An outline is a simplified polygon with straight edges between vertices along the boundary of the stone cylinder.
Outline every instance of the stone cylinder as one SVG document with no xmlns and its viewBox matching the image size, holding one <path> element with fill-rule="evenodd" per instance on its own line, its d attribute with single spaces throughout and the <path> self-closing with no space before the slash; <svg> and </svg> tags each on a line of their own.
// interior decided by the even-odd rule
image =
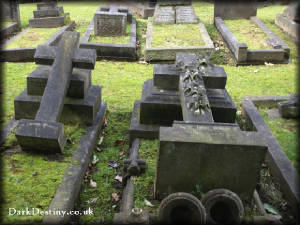
<svg viewBox="0 0 300 225">
<path fill-rule="evenodd" d="M 202 197 L 202 202 L 206 210 L 207 223 L 212 224 L 240 224 L 244 216 L 244 209 L 243 204 L 241 200 L 238 195 L 231 191 L 226 189 L 215 189 L 208 192 Z"/>
<path fill-rule="evenodd" d="M 159 207 L 159 211 L 158 216 L 159 221 L 165 224 L 205 224 L 206 220 L 205 208 L 203 206 L 200 200 L 194 196 L 188 193 L 182 192 L 177 192 L 170 195 L 163 199 Z"/>
</svg>

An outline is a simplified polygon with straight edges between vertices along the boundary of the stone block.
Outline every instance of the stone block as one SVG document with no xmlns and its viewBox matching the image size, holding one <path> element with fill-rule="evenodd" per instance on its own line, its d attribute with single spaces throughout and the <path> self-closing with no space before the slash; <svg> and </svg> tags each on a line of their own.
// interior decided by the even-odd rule
<svg viewBox="0 0 300 225">
<path fill-rule="evenodd" d="M 127 14 L 125 13 L 113 12 L 99 11 L 101 12 L 96 12 L 94 16 L 94 29 L 95 35 L 100 36 L 118 36 L 125 35 L 126 33 L 127 18 Z"/>
<path fill-rule="evenodd" d="M 30 27 L 39 28 L 53 28 L 57 27 L 64 26 L 65 22 L 65 16 L 58 16 L 60 17 L 56 17 L 38 18 L 34 18 L 29 20 L 29 25 Z"/>
<path fill-rule="evenodd" d="M 256 0 L 251 0 L 247 1 L 241 0 L 230 1 L 222 0 L 215 0 L 214 5 L 214 17 L 219 17 L 223 19 L 223 20 L 238 19 L 248 19 L 253 16 L 256 16 L 257 12 Z"/>
<path fill-rule="evenodd" d="M 294 21 L 290 20 L 282 15 L 278 13 L 275 19 L 275 24 L 291 37 L 292 37 L 294 41 L 299 42 L 299 23 L 298 23 Z"/>
<path fill-rule="evenodd" d="M 65 138 L 63 126 L 61 123 L 55 122 L 44 121 L 32 120 L 23 119 L 19 121 L 19 123 L 16 132 L 16 137 L 19 143 L 23 150 L 28 150 L 37 151 L 41 153 L 51 153 L 62 152 L 65 144 Z"/>
<path fill-rule="evenodd" d="M 45 2 L 37 3 L 37 10 L 49 10 L 56 9 L 57 7 L 57 2 L 55 1 L 48 1 L 50 2 Z"/>
<path fill-rule="evenodd" d="M 67 94 L 67 97 L 80 98 L 84 98 L 86 95 L 89 88 L 91 84 L 91 72 L 90 70 L 74 68 L 72 74 Z M 51 66 L 45 66 L 41 65 L 35 70 L 30 74 L 27 77 L 27 94 L 30 95 L 43 95 L 48 79 L 49 75 L 51 71 Z"/>
<path fill-rule="evenodd" d="M 57 17 L 61 14 L 60 13 L 58 9 L 50 9 L 46 10 L 37 10 L 33 11 L 34 17 L 35 18 L 53 17 Z"/>
<path fill-rule="evenodd" d="M 80 122 L 88 125 L 92 124 L 94 120 L 98 109 L 101 102 L 101 87 L 97 86 L 91 86 L 88 91 L 87 95 L 84 99 L 68 98 L 65 99 L 61 117 L 59 121 L 65 123 L 69 123 Z M 27 95 L 27 88 L 14 100 L 15 118 L 16 120 L 23 119 L 34 119 L 39 108 L 42 97 L 35 95 Z"/>
<path fill-rule="evenodd" d="M 162 199 L 168 195 L 175 192 L 180 192 L 197 193 L 197 186 L 201 186 L 201 191 L 205 193 L 210 190 L 218 188 L 225 188 L 234 192 L 243 197 L 247 197 L 252 198 L 253 193 L 258 182 L 262 162 L 264 161 L 267 148 L 257 133 L 246 132 L 241 131 L 237 125 L 217 124 L 198 124 L 176 123 L 171 127 L 161 127 L 159 133 L 159 141 L 160 139 L 154 191 L 156 199 Z"/>
<path fill-rule="evenodd" d="M 299 6 L 299 2 L 297 1 L 291 1 L 291 4 L 290 2 L 289 7 L 284 10 L 283 15 L 284 16 L 290 20 L 297 22 L 300 22 Z"/>
</svg>

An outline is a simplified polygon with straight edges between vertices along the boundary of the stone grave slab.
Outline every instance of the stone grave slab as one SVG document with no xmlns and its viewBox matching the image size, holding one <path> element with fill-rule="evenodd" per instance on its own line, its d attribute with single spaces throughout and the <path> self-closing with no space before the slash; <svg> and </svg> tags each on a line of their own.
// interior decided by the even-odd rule
<svg viewBox="0 0 300 225">
<path fill-rule="evenodd" d="M 132 17 L 132 12 L 127 8 L 114 5 L 104 6 L 98 8 L 93 19 L 87 29 L 81 41 L 80 46 L 81 49 L 95 49 L 97 54 L 97 59 L 105 58 L 135 60 L 137 56 L 136 50 L 137 48 L 137 24 L 136 19 Z M 130 25 L 130 41 L 126 44 L 100 43 L 89 41 L 93 33 L 97 35 L 96 29 L 100 29 L 103 24 L 107 27 L 105 28 L 110 30 L 103 36 L 115 35 L 121 35 L 121 33 L 126 34 L 126 26 L 128 22 Z M 122 16 L 120 17 L 126 16 L 127 20 L 122 20 L 123 22 L 117 26 L 115 26 L 117 34 L 110 34 L 111 30 L 111 25 L 109 21 L 114 19 L 114 14 Z M 98 21 L 102 14 L 109 20 Z M 108 22 L 106 25 L 101 22 Z M 122 31 L 118 30 L 121 26 Z"/>
<path fill-rule="evenodd" d="M 37 150 L 47 152 L 61 152 L 64 144 L 63 138 L 57 138 L 64 136 L 63 131 L 63 127 L 59 120 L 60 120 L 68 91 L 74 65 L 73 60 L 75 58 L 80 59 L 81 56 L 73 57 L 82 50 L 76 50 L 79 44 L 79 33 L 73 32 L 64 32 L 57 48 L 53 46 L 51 53 L 56 52 L 55 59 L 51 58 L 52 54 L 48 54 L 53 63 L 47 80 L 47 84 L 44 89 L 43 94 L 40 100 L 36 114 L 34 119 L 31 120 L 27 119 L 21 119 L 16 132 L 16 136 L 21 147 L 25 149 Z M 47 55 L 47 51 L 44 51 L 48 47 L 51 49 L 50 45 L 43 48 L 37 48 L 36 55 Z M 50 137 L 55 144 L 48 145 L 48 133 L 51 134 Z M 16 115 L 25 109 L 23 109 L 16 107 Z M 35 141 L 39 143 L 39 145 L 34 145 Z M 94 51 L 94 60 L 95 62 L 96 56 Z M 87 61 L 84 57 L 81 61 Z M 82 64 L 78 64 L 79 68 L 81 68 Z M 55 136 L 51 130 L 55 130 Z M 45 62 L 49 62 L 49 60 L 44 60 Z M 46 126 L 49 122 L 50 126 Z M 32 131 L 36 129 L 36 133 Z"/>
<path fill-rule="evenodd" d="M 159 154 L 155 186 L 155 198 L 162 199 L 171 193 L 184 191 L 190 193 L 196 192 L 196 185 L 201 185 L 201 191 L 206 192 L 213 189 L 222 187 L 230 190 L 240 195 L 248 197 L 252 197 L 254 191 L 258 180 L 261 164 L 264 160 L 267 149 L 263 141 L 259 141 L 259 135 L 251 132 L 242 132 L 237 125 L 211 124 L 175 124 L 171 127 L 160 127 L 160 135 Z M 170 176 L 170 174 L 176 174 L 176 176 Z"/>
<path fill-rule="evenodd" d="M 171 6 L 186 5 L 191 5 L 191 0 L 157 0 L 157 4 L 164 6 Z"/>
<path fill-rule="evenodd" d="M 265 64 L 265 62 L 274 63 L 280 63 L 285 64 L 289 62 L 290 50 L 289 46 L 284 42 L 267 27 L 267 26 L 255 16 L 250 18 L 258 27 L 260 29 L 267 35 L 266 42 L 270 47 L 270 49 L 248 49 L 247 43 L 240 43 L 234 35 L 226 25 L 221 17 L 215 17 L 214 22 L 215 26 L 221 35 L 224 41 L 232 54 L 234 60 L 237 65 L 250 65 Z"/>
<path fill-rule="evenodd" d="M 193 6 L 177 6 L 176 9 L 176 22 L 177 24 L 186 23 L 198 23 L 198 20 L 195 14 Z"/>
</svg>

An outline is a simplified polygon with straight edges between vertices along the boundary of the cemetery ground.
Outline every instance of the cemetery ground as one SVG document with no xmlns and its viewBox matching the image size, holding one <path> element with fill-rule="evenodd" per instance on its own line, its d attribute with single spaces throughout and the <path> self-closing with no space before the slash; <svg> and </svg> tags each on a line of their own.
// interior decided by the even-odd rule
<svg viewBox="0 0 300 225">
<path fill-rule="evenodd" d="M 85 210 L 91 207 L 95 215 L 77 217 L 81 223 L 111 222 L 114 213 L 119 211 L 119 205 L 122 187 L 118 175 L 122 176 L 122 162 L 127 156 L 129 147 L 128 134 L 132 109 L 134 101 L 141 97 L 143 83 L 153 76 L 153 65 L 144 62 L 144 54 L 147 20 L 137 18 L 137 26 L 139 46 L 138 54 L 140 58 L 138 62 L 111 61 L 105 60 L 97 61 L 95 68 L 92 72 L 92 83 L 103 87 L 102 96 L 103 102 L 107 103 L 108 108 L 106 116 L 107 126 L 103 131 L 99 138 L 102 142 L 96 149 L 83 183 L 80 197 L 76 205 L 76 209 Z M 79 139 L 86 130 L 82 124 L 65 125 L 67 141 L 63 155 L 48 156 L 40 154 L 24 152 L 20 150 L 13 132 L 1 147 L 3 183 L 2 190 L 3 202 L 1 212 L 4 223 L 24 223 L 41 222 L 42 216 L 8 216 L 8 208 L 38 208 L 45 211 L 50 203 L 69 163 L 76 163 L 71 161 L 71 156 L 78 143 Z M 258 17 L 291 48 L 290 64 L 276 65 L 268 63 L 262 66 L 254 66 L 236 67 L 225 44 L 213 24 L 213 4 L 205 2 L 193 1 L 196 14 L 206 27 L 215 45 L 216 51 L 210 62 L 224 67 L 228 77 L 226 87 L 238 109 L 238 120 L 242 123 L 244 118 L 240 115 L 242 99 L 247 96 L 284 96 L 298 92 L 297 81 L 298 64 L 299 58 L 296 45 L 273 23 L 277 13 L 282 13 L 286 6 L 274 5 L 258 9 Z M 1 121 L 2 125 L 7 125 L 14 115 L 14 100 L 23 90 L 26 86 L 26 77 L 38 66 L 33 63 L 1 63 L 2 71 L 2 82 L 1 98 L 4 114 Z M 145 174 L 135 179 L 134 206 L 154 211 L 159 203 L 153 200 L 153 186 L 156 164 L 156 153 L 158 146 L 158 141 L 141 140 L 140 157 L 146 160 L 148 167 Z M 298 136 L 296 127 L 293 122 L 278 119 L 266 122 L 293 164 L 297 169 L 299 164 L 297 140 Z M 59 3 L 77 24 L 75 31 L 80 32 L 82 37 L 96 10 L 100 6 L 108 3 L 103 1 L 95 2 L 65 2 Z M 26 28 L 36 6 L 35 4 L 20 4 L 21 28 Z M 284 213 L 278 201 L 267 202 L 282 213 Z M 246 43 L 253 42 L 254 37 L 250 34 L 244 36 Z M 261 108 L 260 111 L 266 120 L 265 109 Z M 253 211 L 247 210 L 248 217 Z M 270 185 L 266 181 L 263 185 Z M 201 196 L 201 187 L 198 192 Z M 16 44 L 21 40 L 15 40 Z M 192 31 L 189 35 L 193 35 Z"/>
</svg>

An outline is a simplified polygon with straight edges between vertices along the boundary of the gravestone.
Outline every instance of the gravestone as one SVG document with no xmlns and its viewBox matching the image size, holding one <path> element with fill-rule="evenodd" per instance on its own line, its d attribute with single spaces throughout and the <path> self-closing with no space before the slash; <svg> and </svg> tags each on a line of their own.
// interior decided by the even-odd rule
<svg viewBox="0 0 300 225">
<path fill-rule="evenodd" d="M 279 14 L 277 15 L 275 20 L 275 24 L 279 27 L 286 33 L 293 38 L 294 41 L 299 42 L 299 29 L 300 25 L 299 24 L 300 20 L 300 16 L 299 11 L 300 10 L 298 1 L 292 1 L 287 9 L 284 10 L 283 14 Z"/>
<path fill-rule="evenodd" d="M 214 3 L 214 17 L 219 17 L 223 19 L 223 20 L 242 19 L 248 19 L 253 16 L 256 16 L 257 12 L 256 0 L 251 0 L 247 1 L 241 0 L 230 1 L 222 0 L 215 0 Z"/>
<path fill-rule="evenodd" d="M 155 9 L 154 16 L 154 24 L 159 24 L 163 23 L 168 24 L 172 24 L 177 23 L 175 24 L 186 23 L 198 23 L 197 17 L 196 17 L 193 6 L 167 6 L 159 4 L 157 4 Z"/>
<path fill-rule="evenodd" d="M 201 187 L 202 193 L 217 188 L 226 188 L 242 196 L 251 197 L 259 179 L 259 173 L 267 148 L 256 133 L 241 131 L 235 120 L 236 108 L 225 88 L 227 76 L 223 68 L 211 65 L 205 57 L 187 53 L 178 53 L 176 57 L 176 63 L 172 65 L 154 65 L 154 79 L 145 82 L 141 101 L 136 102 L 131 121 L 130 136 L 131 141 L 138 137 L 149 138 L 159 138 L 159 148 L 154 190 L 155 198 L 162 199 L 172 193 L 179 192 L 197 193 L 197 187 Z"/>
<path fill-rule="evenodd" d="M 60 121 L 63 114 L 68 114 L 72 110 L 81 117 L 88 117 L 93 120 L 100 105 L 101 91 L 100 87 L 90 85 L 90 72 L 86 69 L 93 69 L 95 64 L 96 54 L 94 50 L 82 49 L 78 49 L 79 39 L 79 33 L 75 32 L 64 32 L 58 46 L 50 46 L 44 45 L 38 46 L 35 55 L 35 63 L 44 64 L 36 69 L 28 78 L 28 88 L 15 99 L 15 118 L 20 120 L 17 128 L 16 135 L 18 141 L 23 150 L 35 150 L 49 153 L 56 152 L 62 152 L 65 142 L 65 138 L 63 125 Z"/>
<path fill-rule="evenodd" d="M 63 7 L 57 6 L 57 2 L 55 1 L 48 1 L 50 2 L 45 2 L 37 3 L 37 10 L 33 11 L 34 16 L 35 17 L 29 20 L 29 24 L 31 27 L 46 28 L 50 28 L 62 26 L 66 23 L 65 22 L 66 15 L 64 12 Z"/>
<path fill-rule="evenodd" d="M 0 39 L 4 39 L 7 36 L 11 35 L 12 33 L 17 31 L 20 27 L 20 18 L 19 5 L 19 1 L 17 0 L 1 0 L 0 3 L 0 21 L 3 22 L 12 22 L 12 23 L 2 27 L 1 25 L 0 35 Z"/>
<path fill-rule="evenodd" d="M 292 118 L 299 118 L 299 108 L 300 106 L 299 101 L 300 103 L 300 98 L 299 94 L 295 94 L 297 95 L 292 95 L 290 96 L 290 100 L 279 102 L 278 102 L 277 106 L 278 104 L 279 115 L 280 113 L 281 117 L 289 119 Z"/>
<path fill-rule="evenodd" d="M 191 5 L 191 0 L 157 0 L 157 4 L 161 5 L 162 6 L 170 6 L 185 5 Z"/>
<path fill-rule="evenodd" d="M 130 11 L 126 8 L 124 7 L 119 7 L 112 5 L 110 6 L 105 6 L 100 8 L 100 11 L 97 11 L 94 16 L 94 29 L 95 35 L 100 36 L 117 36 L 126 35 L 126 30 L 127 22 L 131 23 L 132 21 L 132 15 Z"/>
<path fill-rule="evenodd" d="M 176 9 L 176 22 L 177 24 L 186 23 L 198 23 L 198 21 L 194 11 L 194 8 L 191 6 L 177 6 Z"/>
<path fill-rule="evenodd" d="M 0 3 L 0 7 L 1 11 L 0 16 L 0 21 L 10 21 L 20 23 L 20 18 L 19 5 L 19 1 L 17 0 L 1 0 Z"/>
</svg>

